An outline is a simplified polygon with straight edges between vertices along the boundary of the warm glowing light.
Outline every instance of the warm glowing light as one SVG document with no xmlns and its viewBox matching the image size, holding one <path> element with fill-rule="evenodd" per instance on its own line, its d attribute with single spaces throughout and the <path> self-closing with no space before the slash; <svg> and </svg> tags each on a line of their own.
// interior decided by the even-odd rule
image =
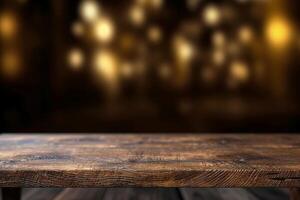
<svg viewBox="0 0 300 200">
<path fill-rule="evenodd" d="M 95 38 L 100 42 L 107 43 L 111 41 L 113 39 L 115 30 L 114 29 L 113 23 L 108 19 L 106 18 L 101 18 L 99 19 L 98 19 L 94 26 L 94 28 L 93 30 Z"/>
<path fill-rule="evenodd" d="M 121 67 L 121 75 L 125 78 L 129 78 L 133 76 L 134 72 L 134 67 L 131 63 L 127 62 L 124 62 Z"/>
<path fill-rule="evenodd" d="M 239 61 L 235 61 L 231 63 L 230 70 L 230 77 L 235 80 L 242 81 L 246 81 L 249 77 L 249 69 L 246 63 Z"/>
<path fill-rule="evenodd" d="M 280 47 L 278 48 L 285 47 L 291 40 L 292 34 L 292 30 L 291 26 L 287 20 L 282 17 L 277 16 L 277 17 L 272 18 L 267 22 L 266 29 L 266 36 L 269 42 L 269 43 L 275 47 Z"/>
<path fill-rule="evenodd" d="M 214 51 L 212 55 L 212 59 L 214 63 L 215 64 L 219 66 L 224 64 L 226 59 L 226 56 L 224 51 L 219 49 L 218 49 Z"/>
<path fill-rule="evenodd" d="M 0 17 L 0 32 L 1 36 L 5 39 L 9 39 L 16 35 L 17 29 L 17 20 L 15 16 L 11 13 L 2 13 Z"/>
<path fill-rule="evenodd" d="M 221 13 L 218 7 L 214 5 L 210 5 L 206 7 L 203 13 L 203 18 L 205 23 L 210 26 L 214 26 L 218 24 L 220 22 L 221 18 Z"/>
<path fill-rule="evenodd" d="M 194 48 L 191 43 L 184 38 L 182 37 L 176 37 L 174 40 L 174 46 L 177 60 L 181 63 L 181 64 L 186 63 L 190 61 L 194 55 Z"/>
<path fill-rule="evenodd" d="M 136 0 L 136 3 L 141 6 L 146 6 L 147 5 L 147 1 L 149 0 Z"/>
<path fill-rule="evenodd" d="M 225 45 L 226 40 L 225 37 L 224 33 L 220 32 L 217 32 L 213 34 L 212 41 L 214 46 L 217 47 L 224 47 Z"/>
<path fill-rule="evenodd" d="M 187 5 L 190 10 L 195 10 L 199 4 L 201 0 L 187 0 Z"/>
<path fill-rule="evenodd" d="M 150 27 L 148 31 L 148 36 L 149 40 L 155 43 L 160 41 L 162 36 L 161 30 L 157 27 L 153 26 L 154 27 Z"/>
<path fill-rule="evenodd" d="M 79 49 L 73 49 L 69 52 L 68 59 L 69 65 L 75 70 L 79 70 L 81 68 L 84 61 L 84 56 L 81 50 Z"/>
<path fill-rule="evenodd" d="M 154 9 L 158 9 L 162 7 L 163 1 L 164 0 L 136 0 L 137 5 L 144 7 L 149 7 Z"/>
<path fill-rule="evenodd" d="M 143 24 L 145 20 L 145 14 L 143 8 L 140 6 L 133 6 L 130 11 L 129 15 L 130 19 L 134 25 L 135 25 L 139 26 Z"/>
<path fill-rule="evenodd" d="M 160 66 L 159 71 L 159 75 L 163 78 L 165 79 L 170 77 L 172 72 L 171 70 L 171 66 L 167 63 L 164 63 Z"/>
<path fill-rule="evenodd" d="M 1 57 L 1 71 L 4 76 L 8 78 L 12 78 L 17 76 L 18 75 L 20 71 L 20 67 L 21 63 L 20 59 L 19 54 L 13 51 L 7 51 L 9 52 L 4 52 L 4 53 Z"/>
<path fill-rule="evenodd" d="M 227 46 L 228 51 L 230 55 L 236 56 L 240 54 L 241 52 L 241 47 L 239 43 L 235 41 L 231 41 L 233 42 L 230 42 Z"/>
<path fill-rule="evenodd" d="M 76 22 L 72 25 L 71 30 L 72 28 L 72 33 L 76 36 L 82 36 L 84 33 L 84 28 L 83 24 L 79 22 Z"/>
<path fill-rule="evenodd" d="M 248 26 L 244 26 L 240 28 L 238 32 L 238 34 L 240 41 L 244 43 L 248 43 L 252 40 L 253 36 L 253 32 L 251 28 Z"/>
<path fill-rule="evenodd" d="M 84 20 L 88 22 L 92 22 L 96 20 L 99 16 L 100 9 L 98 3 L 94 0 L 85 0 L 80 4 L 79 11 L 81 16 Z"/>
<path fill-rule="evenodd" d="M 104 50 L 100 50 L 102 51 L 97 52 L 94 59 L 94 65 L 97 73 L 105 80 L 109 81 L 113 81 L 116 79 L 118 71 L 118 62 L 116 57 L 112 52 Z"/>
<path fill-rule="evenodd" d="M 149 0 L 149 3 L 152 8 L 157 9 L 161 8 L 163 3 L 163 0 Z"/>
</svg>

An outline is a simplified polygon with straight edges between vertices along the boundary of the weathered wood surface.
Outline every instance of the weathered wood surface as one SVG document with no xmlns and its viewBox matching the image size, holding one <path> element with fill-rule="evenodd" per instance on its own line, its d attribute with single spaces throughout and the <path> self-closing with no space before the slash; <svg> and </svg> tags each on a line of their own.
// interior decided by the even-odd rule
<svg viewBox="0 0 300 200">
<path fill-rule="evenodd" d="M 133 186 L 152 187 L 300 187 L 300 136 L 284 134 L 280 135 L 256 135 L 252 134 L 240 135 L 215 134 L 203 135 L 182 134 L 174 135 L 153 135 L 149 134 L 131 135 L 103 135 L 0 135 L 0 186 L 13 187 L 129 187 Z"/>
</svg>

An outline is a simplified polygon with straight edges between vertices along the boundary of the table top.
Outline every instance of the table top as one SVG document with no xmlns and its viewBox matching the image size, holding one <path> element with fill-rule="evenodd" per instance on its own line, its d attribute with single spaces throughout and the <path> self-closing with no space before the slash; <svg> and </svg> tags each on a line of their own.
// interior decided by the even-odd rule
<svg viewBox="0 0 300 200">
<path fill-rule="evenodd" d="M 42 135 L 33 134 L 29 135 L 0 135 L 0 187 L 300 187 L 300 135 L 282 134 L 92 134 L 54 134 Z"/>
</svg>

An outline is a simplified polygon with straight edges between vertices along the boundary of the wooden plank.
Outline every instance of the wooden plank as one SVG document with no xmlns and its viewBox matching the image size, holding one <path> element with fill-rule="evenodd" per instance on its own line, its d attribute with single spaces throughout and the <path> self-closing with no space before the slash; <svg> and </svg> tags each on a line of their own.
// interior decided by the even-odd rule
<svg viewBox="0 0 300 200">
<path fill-rule="evenodd" d="M 103 135 L 0 135 L 0 186 L 21 187 L 129 187 L 133 186 L 150 187 L 300 187 L 300 135 L 283 134 L 279 135 L 261 135 L 249 134 L 245 135 L 233 134 L 213 134 L 195 135 L 191 134 L 161 135 L 144 134 L 136 135 Z"/>
<path fill-rule="evenodd" d="M 111 188 L 106 191 L 104 198 L 103 196 L 103 200 L 154 200 L 164 200 L 169 199 L 176 200 L 180 200 L 180 197 L 176 189 L 156 188 Z"/>
</svg>

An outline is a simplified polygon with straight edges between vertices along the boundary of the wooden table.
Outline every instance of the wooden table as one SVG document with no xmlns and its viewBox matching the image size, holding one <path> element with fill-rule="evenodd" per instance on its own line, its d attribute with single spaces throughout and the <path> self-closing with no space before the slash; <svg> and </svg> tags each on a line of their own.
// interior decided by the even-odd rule
<svg viewBox="0 0 300 200">
<path fill-rule="evenodd" d="M 20 193 L 17 188 L 26 187 L 286 187 L 291 188 L 293 199 L 299 199 L 300 175 L 300 135 L 278 134 L 248 134 L 244 135 L 234 134 L 204 134 L 200 135 L 186 134 L 167 135 L 161 134 L 143 134 L 111 135 L 107 134 L 89 135 L 85 134 L 75 135 L 58 135 L 0 135 L 0 187 L 3 187 L 3 194 L 4 200 L 13 199 L 19 199 Z"/>
</svg>

